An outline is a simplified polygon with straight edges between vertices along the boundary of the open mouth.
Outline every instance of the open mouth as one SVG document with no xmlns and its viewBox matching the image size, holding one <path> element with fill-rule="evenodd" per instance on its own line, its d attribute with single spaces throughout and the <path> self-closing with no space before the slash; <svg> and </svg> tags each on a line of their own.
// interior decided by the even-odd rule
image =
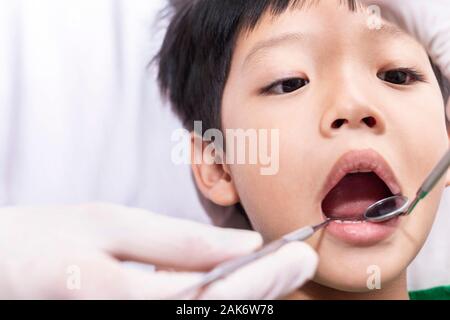
<svg viewBox="0 0 450 320">
<path fill-rule="evenodd" d="M 323 189 L 322 211 L 325 217 L 336 219 L 327 227 L 327 231 L 341 239 L 352 244 L 371 245 L 384 239 L 393 233 L 398 223 L 398 218 L 382 223 L 374 223 L 362 221 L 367 208 L 378 201 L 401 193 L 401 189 L 392 170 L 386 161 L 376 152 L 372 150 L 352 151 L 345 154 L 340 158 L 331 171 Z"/>
<path fill-rule="evenodd" d="M 326 196 L 322 203 L 322 208 L 323 212 L 327 217 L 337 219 L 343 222 L 354 220 L 362 220 L 365 212 L 368 207 L 378 201 L 394 195 L 384 181 L 374 172 L 358 172 L 346 174 L 332 190 Z"/>
</svg>

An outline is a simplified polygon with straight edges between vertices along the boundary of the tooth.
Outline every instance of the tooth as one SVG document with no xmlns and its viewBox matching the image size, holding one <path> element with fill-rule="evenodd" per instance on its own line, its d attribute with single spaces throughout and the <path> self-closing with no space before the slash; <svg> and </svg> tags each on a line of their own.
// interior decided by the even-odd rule
<svg viewBox="0 0 450 320">
<path fill-rule="evenodd" d="M 342 224 L 359 224 L 366 223 L 366 221 L 360 220 L 334 220 L 335 223 Z"/>
<path fill-rule="evenodd" d="M 365 223 L 365 221 L 357 220 L 336 220 L 335 219 L 336 223 L 343 224 L 358 224 Z"/>
<path fill-rule="evenodd" d="M 356 169 L 358 170 L 354 170 L 348 173 L 351 173 L 349 174 L 356 173 L 368 173 L 373 172 L 373 170 L 367 169 Z"/>
</svg>

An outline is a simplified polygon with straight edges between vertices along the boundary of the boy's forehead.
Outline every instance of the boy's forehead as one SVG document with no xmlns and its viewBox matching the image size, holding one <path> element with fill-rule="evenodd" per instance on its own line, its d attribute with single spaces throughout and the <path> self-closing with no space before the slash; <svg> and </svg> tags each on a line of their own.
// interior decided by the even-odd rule
<svg viewBox="0 0 450 320">
<path fill-rule="evenodd" d="M 357 36 L 362 41 L 368 41 L 393 40 L 410 42 L 423 49 L 417 41 L 398 26 L 384 20 L 380 20 L 381 24 L 378 28 L 370 27 L 369 22 L 370 16 L 366 10 L 362 9 L 353 12 L 341 6 L 337 6 L 334 1 L 321 1 L 317 5 L 304 8 L 291 8 L 277 16 L 269 12 L 264 15 L 255 27 L 242 33 L 238 39 L 237 46 L 245 55 L 245 63 L 249 62 L 253 57 L 263 52 L 282 45 L 296 42 L 301 43 L 305 43 L 312 39 L 324 41 L 328 38 L 345 37 Z M 330 10 L 331 6 L 335 10 Z M 328 3 L 323 5 L 320 3 Z"/>
</svg>

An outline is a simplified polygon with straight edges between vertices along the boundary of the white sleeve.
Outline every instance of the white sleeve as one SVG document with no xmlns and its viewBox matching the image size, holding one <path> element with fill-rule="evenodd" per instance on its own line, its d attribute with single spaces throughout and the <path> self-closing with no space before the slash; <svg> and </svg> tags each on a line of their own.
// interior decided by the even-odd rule
<svg viewBox="0 0 450 320">
<path fill-rule="evenodd" d="M 146 66 L 156 52 L 162 38 L 163 24 L 156 24 L 157 13 L 166 5 L 165 1 L 131 0 L 14 0 L 0 0 L 0 206 L 57 203 L 77 203 L 91 201 L 105 201 L 146 208 L 159 212 L 208 222 L 194 190 L 189 167 L 176 165 L 171 162 L 171 134 L 180 124 L 167 106 L 162 104 L 156 85 L 154 69 L 147 70 Z"/>
</svg>

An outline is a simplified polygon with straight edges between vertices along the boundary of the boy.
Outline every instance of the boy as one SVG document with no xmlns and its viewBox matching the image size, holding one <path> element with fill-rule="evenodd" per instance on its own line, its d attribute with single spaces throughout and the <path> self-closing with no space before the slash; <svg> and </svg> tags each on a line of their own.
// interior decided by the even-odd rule
<svg viewBox="0 0 450 320">
<path fill-rule="evenodd" d="M 201 193 L 210 201 L 221 206 L 241 205 L 253 229 L 261 233 L 267 242 L 302 226 L 318 223 L 326 217 L 340 218 L 307 241 L 321 257 L 315 279 L 290 296 L 295 299 L 352 298 L 407 299 L 406 268 L 419 251 L 429 233 L 444 187 L 450 184 L 450 177 L 443 179 L 435 189 L 415 210 L 411 216 L 398 218 L 381 224 L 350 222 L 352 217 L 361 216 L 366 208 L 378 200 L 398 193 L 412 198 L 425 177 L 449 147 L 444 108 L 447 92 L 439 72 L 430 62 L 426 51 L 419 43 L 395 26 L 384 21 L 381 27 L 373 27 L 364 7 L 355 1 L 316 1 L 274 0 L 240 1 L 199 0 L 179 2 L 159 55 L 161 89 L 169 96 L 174 109 L 188 130 L 193 131 L 195 121 L 200 120 L 204 129 L 279 130 L 278 153 L 279 169 L 274 175 L 261 175 L 261 164 L 239 164 L 222 161 L 211 162 L 204 149 L 193 141 L 193 149 L 204 154 L 203 160 L 192 165 L 195 181 Z M 381 282 L 368 283 L 368 276 L 373 273 Z M 230 141 L 225 139 L 225 155 L 230 153 Z"/>
</svg>

